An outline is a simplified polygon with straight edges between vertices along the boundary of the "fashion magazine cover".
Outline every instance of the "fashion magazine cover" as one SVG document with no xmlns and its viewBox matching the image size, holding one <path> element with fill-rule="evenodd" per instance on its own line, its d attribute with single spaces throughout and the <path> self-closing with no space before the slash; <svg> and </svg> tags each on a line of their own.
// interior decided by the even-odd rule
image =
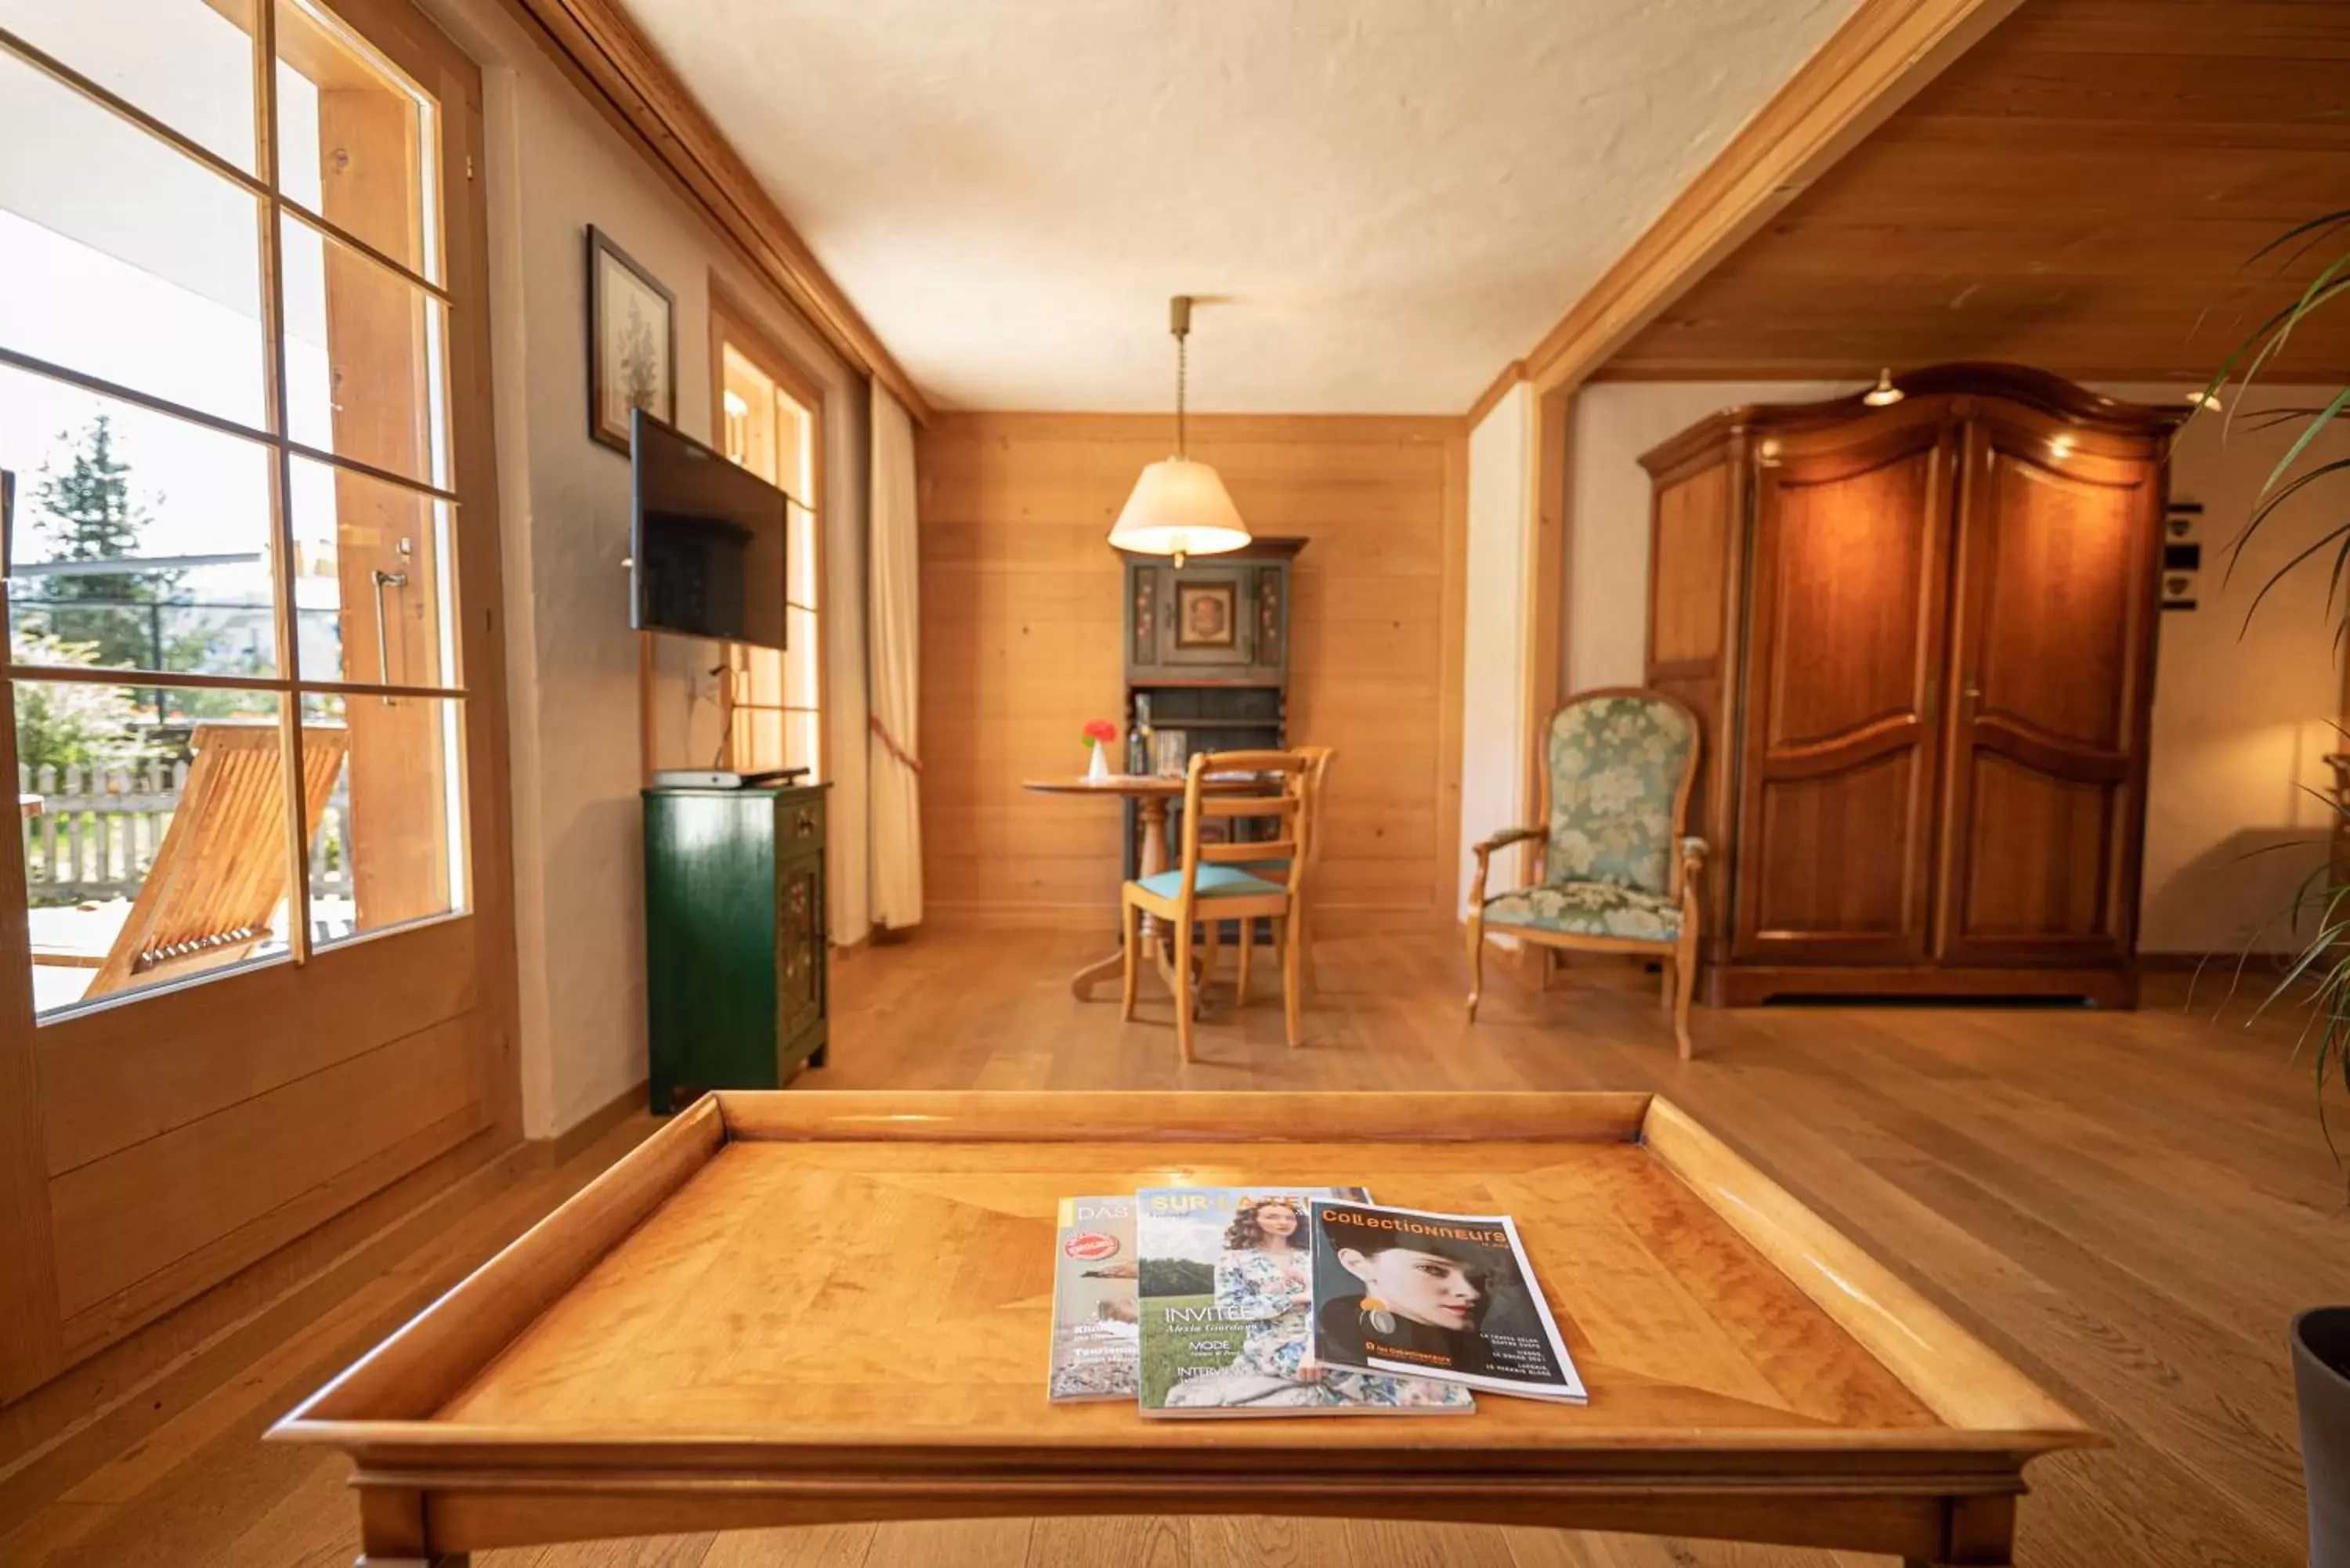
<svg viewBox="0 0 2350 1568">
<path fill-rule="evenodd" d="M 1412 1373 L 1478 1388 L 1547 1399 L 1583 1402 L 1586 1396 L 1509 1217 L 1452 1215 L 1317 1199 L 1313 1204 L 1311 1360 L 1321 1367 Z"/>
<path fill-rule="evenodd" d="M 1465 1388 L 1419 1378 L 1307 1366 L 1312 1273 L 1307 1255 L 1309 1199 L 1336 1194 L 1362 1197 L 1359 1189 L 1259 1188 L 1147 1189 L 1138 1196 L 1137 1236 L 1140 1328 L 1140 1408 L 1149 1415 L 1214 1416 L 1389 1412 L 1468 1412 L 1474 1403 Z"/>
</svg>

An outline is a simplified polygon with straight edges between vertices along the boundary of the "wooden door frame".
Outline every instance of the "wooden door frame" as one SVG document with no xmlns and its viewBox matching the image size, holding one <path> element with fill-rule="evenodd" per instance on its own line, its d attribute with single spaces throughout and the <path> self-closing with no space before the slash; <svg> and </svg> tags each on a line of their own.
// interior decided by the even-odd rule
<svg viewBox="0 0 2350 1568">
<path fill-rule="evenodd" d="M 486 170 L 480 68 L 408 0 L 326 0 L 328 9 L 437 99 L 444 288 L 455 302 L 447 325 L 450 487 L 459 498 L 455 533 L 459 670 L 452 678 L 463 702 L 465 823 L 468 885 L 464 909 L 309 953 L 297 939 L 287 960 L 143 992 L 33 1025 L 23 856 L 0 857 L 0 1245 L 11 1257 L 0 1294 L 0 1401 L 20 1395 L 96 1352 L 131 1337 L 353 1205 L 461 1148 L 488 1151 L 520 1137 L 517 1014 L 501 558 L 488 320 L 488 220 L 480 171 Z M 454 1025 L 477 1034 L 464 1066 L 479 1115 L 432 1126 L 432 1147 L 411 1138 L 343 1176 L 306 1188 L 263 1216 L 180 1253 L 150 1276 L 68 1317 L 59 1299 L 55 1207 L 59 1159 L 75 1159 L 96 1104 L 127 1117 L 184 1115 L 160 1132 L 197 1125 L 220 1097 L 189 1096 L 192 1085 L 229 1093 L 265 1054 L 271 1082 L 228 1105 L 286 1087 L 316 1071 L 304 1041 L 369 1042 L 333 1062 Z M 14 762 L 14 722 L 0 744 L 0 761 Z M 255 44 L 257 68 L 274 34 L 265 27 Z M 156 1053 L 173 1053 L 177 1071 L 156 1071 Z M 289 711 L 300 694 L 289 685 L 277 697 Z M 208 1053 L 211 1066 L 192 1071 L 189 1057 Z"/>
</svg>

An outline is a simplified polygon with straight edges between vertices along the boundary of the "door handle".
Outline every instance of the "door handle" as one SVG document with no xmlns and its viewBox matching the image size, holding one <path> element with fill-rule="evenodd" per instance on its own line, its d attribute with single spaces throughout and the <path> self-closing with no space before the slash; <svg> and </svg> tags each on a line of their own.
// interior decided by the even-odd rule
<svg viewBox="0 0 2350 1568">
<path fill-rule="evenodd" d="M 388 647 L 386 588 L 405 588 L 410 575 L 404 570 L 390 573 L 378 567 L 372 573 L 378 614 L 376 628 L 379 656 L 378 680 L 385 684 L 390 684 Z M 381 700 L 389 707 L 393 700 L 388 694 Z"/>
</svg>

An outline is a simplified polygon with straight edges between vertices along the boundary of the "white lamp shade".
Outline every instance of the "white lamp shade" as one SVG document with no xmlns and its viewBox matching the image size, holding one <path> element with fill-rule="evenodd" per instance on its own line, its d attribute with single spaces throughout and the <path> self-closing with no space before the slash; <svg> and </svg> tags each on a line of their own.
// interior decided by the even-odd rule
<svg viewBox="0 0 2350 1568">
<path fill-rule="evenodd" d="M 1116 523 L 1108 541 L 1113 547 L 1135 553 L 1159 556 L 1211 555 L 1248 546 L 1253 539 L 1215 470 L 1208 464 L 1173 456 L 1145 467 Z"/>
</svg>

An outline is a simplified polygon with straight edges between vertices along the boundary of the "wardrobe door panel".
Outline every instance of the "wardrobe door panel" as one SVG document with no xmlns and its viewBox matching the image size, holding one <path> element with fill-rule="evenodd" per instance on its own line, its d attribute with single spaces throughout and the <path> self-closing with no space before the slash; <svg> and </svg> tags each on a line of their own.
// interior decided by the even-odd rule
<svg viewBox="0 0 2350 1568">
<path fill-rule="evenodd" d="M 1833 432 L 1784 439 L 1763 450 L 1757 483 L 1737 875 L 1735 957 L 1775 962 L 1847 964 L 1920 961 L 1927 952 L 1931 868 L 1930 816 L 1939 746 L 1932 719 L 1940 688 L 1953 436 L 1937 408 L 1926 405 Z"/>
<path fill-rule="evenodd" d="M 2134 927 L 2139 808 L 2160 490 L 2158 458 L 2139 443 L 2080 432 L 2023 409 L 1988 410 L 1970 427 L 1961 485 L 1952 645 L 1960 696 L 1950 716 L 1938 951 L 1947 963 L 2073 965 L 2117 961 L 2129 952 Z"/>
</svg>

